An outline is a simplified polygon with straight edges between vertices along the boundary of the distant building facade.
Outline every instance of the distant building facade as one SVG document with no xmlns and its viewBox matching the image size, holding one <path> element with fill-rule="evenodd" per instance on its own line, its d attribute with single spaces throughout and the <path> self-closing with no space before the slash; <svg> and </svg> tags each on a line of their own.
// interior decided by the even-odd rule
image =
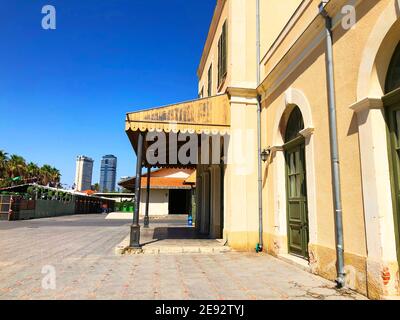
<svg viewBox="0 0 400 320">
<path fill-rule="evenodd" d="M 91 188 L 92 182 L 93 166 L 94 160 L 88 157 L 84 156 L 78 156 L 76 162 L 75 188 L 75 190 L 80 191 L 90 190 Z"/>
<path fill-rule="evenodd" d="M 101 163 L 100 182 L 100 192 L 114 192 L 116 187 L 116 180 L 117 162 L 117 158 L 113 155 L 107 155 L 105 156 L 104 156 Z"/>
<path fill-rule="evenodd" d="M 186 183 L 191 176 L 197 177 L 194 169 L 185 169 L 163 168 L 151 172 L 150 177 L 149 216 L 176 215 L 185 215 L 191 213 L 192 199 L 192 191 L 195 184 L 190 184 Z M 141 182 L 140 209 L 140 215 L 145 215 L 146 207 L 147 179 L 147 173 L 142 175 Z M 135 192 L 135 182 L 136 178 L 128 178 L 118 183 L 121 187 L 132 192 Z"/>
</svg>

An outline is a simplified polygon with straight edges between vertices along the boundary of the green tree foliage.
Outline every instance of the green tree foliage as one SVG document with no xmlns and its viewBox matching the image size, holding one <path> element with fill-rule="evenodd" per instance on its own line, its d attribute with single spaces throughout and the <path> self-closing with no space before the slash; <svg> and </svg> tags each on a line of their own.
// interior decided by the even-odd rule
<svg viewBox="0 0 400 320">
<path fill-rule="evenodd" d="M 18 155 L 11 155 L 0 149 L 0 188 L 8 187 L 31 182 L 35 182 L 42 186 L 60 187 L 61 175 L 59 170 L 47 164 L 41 167 L 32 162 L 27 163 L 25 159 Z"/>
</svg>

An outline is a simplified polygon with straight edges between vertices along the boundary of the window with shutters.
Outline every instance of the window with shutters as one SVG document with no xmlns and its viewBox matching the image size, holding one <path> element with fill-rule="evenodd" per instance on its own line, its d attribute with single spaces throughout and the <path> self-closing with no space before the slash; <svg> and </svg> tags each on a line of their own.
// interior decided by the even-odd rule
<svg viewBox="0 0 400 320">
<path fill-rule="evenodd" d="M 288 120 L 287 127 L 285 135 L 285 143 L 287 143 L 301 136 L 300 133 L 304 128 L 304 123 L 301 111 L 300 111 L 299 107 L 296 106 L 291 113 L 289 118 Z"/>
<path fill-rule="evenodd" d="M 225 79 L 227 74 L 227 26 L 226 22 L 225 22 L 222 28 L 222 33 L 218 42 L 218 86 L 219 88 Z"/>
<path fill-rule="evenodd" d="M 212 65 L 210 65 L 208 72 L 208 97 L 212 96 Z"/>
<path fill-rule="evenodd" d="M 204 87 L 202 87 L 201 91 L 200 91 L 198 96 L 199 98 L 203 98 L 204 96 Z"/>
<path fill-rule="evenodd" d="M 391 62 L 388 71 L 386 81 L 386 93 L 388 93 L 397 89 L 400 88 L 400 43 L 399 43 L 391 60 Z"/>
</svg>

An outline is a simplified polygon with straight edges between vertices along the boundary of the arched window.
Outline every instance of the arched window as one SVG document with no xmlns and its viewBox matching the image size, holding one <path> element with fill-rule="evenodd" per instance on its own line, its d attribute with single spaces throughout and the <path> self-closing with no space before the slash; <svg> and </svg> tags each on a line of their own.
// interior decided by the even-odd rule
<svg viewBox="0 0 400 320">
<path fill-rule="evenodd" d="M 296 138 L 300 135 L 300 130 L 301 132 L 304 128 L 304 123 L 302 115 L 300 109 L 296 106 L 292 111 L 289 117 L 289 118 L 286 129 L 285 138 L 285 143 L 286 143 Z"/>
<path fill-rule="evenodd" d="M 385 90 L 387 94 L 388 93 L 398 88 L 400 88 L 400 43 L 399 43 L 392 58 L 387 75 L 386 82 L 386 86 Z"/>
</svg>

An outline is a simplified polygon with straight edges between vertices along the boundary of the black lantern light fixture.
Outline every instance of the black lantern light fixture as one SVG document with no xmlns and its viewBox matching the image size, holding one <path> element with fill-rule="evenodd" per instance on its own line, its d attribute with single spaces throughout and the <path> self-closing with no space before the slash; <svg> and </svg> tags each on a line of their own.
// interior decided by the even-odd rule
<svg viewBox="0 0 400 320">
<path fill-rule="evenodd" d="M 261 153 L 261 158 L 264 163 L 267 161 L 270 155 L 270 151 L 271 152 L 269 148 L 268 149 L 264 149 Z"/>
</svg>

